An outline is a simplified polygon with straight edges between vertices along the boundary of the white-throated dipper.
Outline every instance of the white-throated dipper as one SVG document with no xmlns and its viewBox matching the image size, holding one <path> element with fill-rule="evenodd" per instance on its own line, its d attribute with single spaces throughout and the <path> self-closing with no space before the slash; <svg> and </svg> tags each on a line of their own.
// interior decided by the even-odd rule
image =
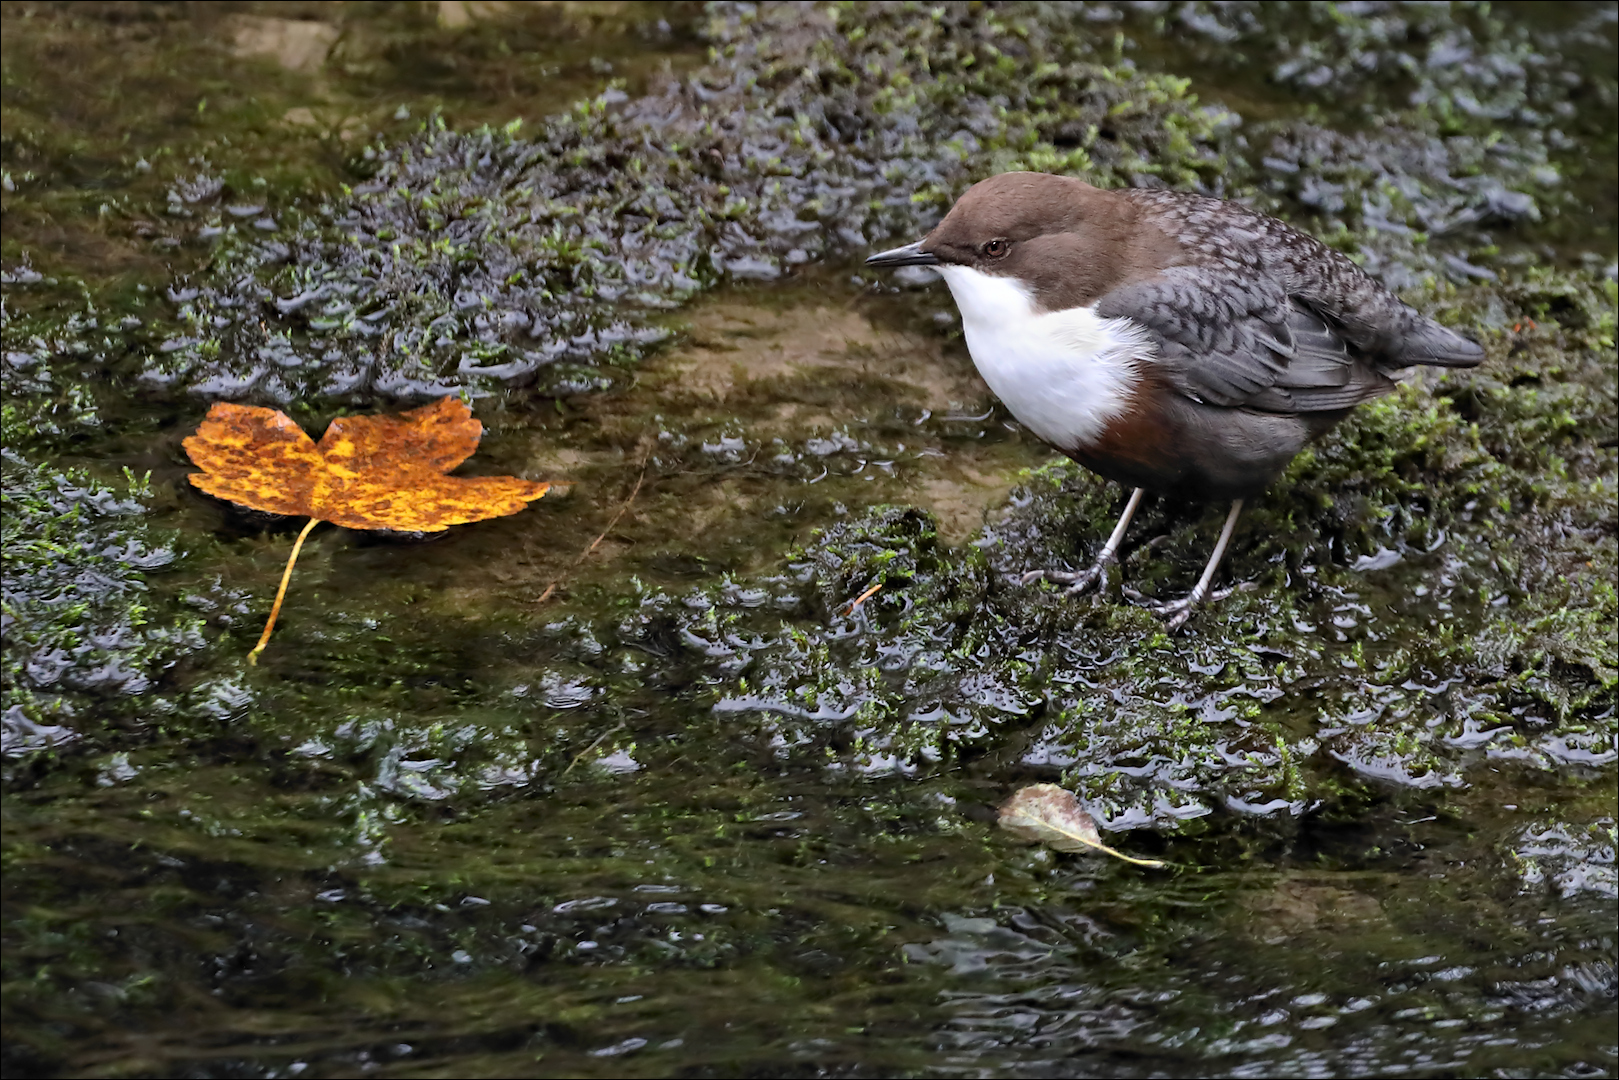
<svg viewBox="0 0 1619 1080">
<path fill-rule="evenodd" d="M 931 265 L 943 276 L 960 311 L 967 346 L 982 377 L 1018 420 L 1037 436 L 1096 473 L 1134 489 L 1117 525 L 1092 567 L 1083 573 L 1033 572 L 1083 590 L 1105 573 L 1145 490 L 1176 498 L 1232 500 L 1232 508 L 1204 573 L 1187 598 L 1155 607 L 1177 630 L 1206 596 L 1243 504 L 1271 484 L 1308 441 L 1326 432 L 1359 403 L 1393 391 L 1398 370 L 1416 365 L 1472 368 L 1485 358 L 1480 346 L 1411 309 L 1342 254 L 1280 222 L 1236 203 L 1168 190 L 1102 190 L 1075 178 L 1036 173 L 1006 173 L 974 184 L 924 240 L 868 257 L 869 266 Z"/>
</svg>

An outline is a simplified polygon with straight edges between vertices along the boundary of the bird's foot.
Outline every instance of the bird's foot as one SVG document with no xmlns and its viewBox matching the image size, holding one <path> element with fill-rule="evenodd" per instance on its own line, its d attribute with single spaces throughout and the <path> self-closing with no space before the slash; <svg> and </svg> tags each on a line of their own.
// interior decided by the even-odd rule
<svg viewBox="0 0 1619 1080">
<path fill-rule="evenodd" d="M 1127 597 L 1165 620 L 1167 633 L 1173 634 L 1179 631 L 1190 619 L 1199 605 L 1206 602 L 1211 603 L 1223 600 L 1236 591 L 1249 589 L 1253 587 L 1245 583 L 1208 592 L 1207 595 L 1199 595 L 1196 591 L 1182 598 L 1171 601 L 1154 601 L 1128 586 L 1123 591 Z"/>
<path fill-rule="evenodd" d="M 1095 585 L 1102 591 L 1106 590 L 1109 567 L 1118 560 L 1110 556 L 1100 559 L 1085 571 L 1075 572 L 1048 570 L 1032 570 L 1021 575 L 1019 584 L 1027 585 L 1039 580 L 1045 580 L 1068 586 L 1063 592 L 1069 596 L 1079 596 Z"/>
</svg>

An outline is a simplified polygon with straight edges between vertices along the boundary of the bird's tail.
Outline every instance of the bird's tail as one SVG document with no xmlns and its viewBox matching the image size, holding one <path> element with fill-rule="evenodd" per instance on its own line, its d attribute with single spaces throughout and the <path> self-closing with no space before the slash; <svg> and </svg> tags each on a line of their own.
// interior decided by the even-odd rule
<svg viewBox="0 0 1619 1080">
<path fill-rule="evenodd" d="M 1425 365 L 1455 368 L 1477 367 L 1486 357 L 1483 348 L 1475 342 L 1429 319 L 1421 318 L 1406 332 L 1389 352 L 1389 359 L 1398 367 Z"/>
</svg>

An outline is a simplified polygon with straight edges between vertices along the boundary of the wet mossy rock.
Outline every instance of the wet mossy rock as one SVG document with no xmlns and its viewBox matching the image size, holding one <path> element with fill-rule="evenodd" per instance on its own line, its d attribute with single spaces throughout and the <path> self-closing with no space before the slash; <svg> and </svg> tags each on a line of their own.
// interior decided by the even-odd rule
<svg viewBox="0 0 1619 1080">
<path fill-rule="evenodd" d="M 774 622 L 783 600 L 763 605 L 729 585 L 684 597 L 649 596 L 617 635 L 631 646 L 649 622 L 674 620 L 673 635 L 701 645 L 716 713 L 752 725 L 777 756 L 867 773 L 925 773 L 962 766 L 1059 778 L 1077 788 L 1110 827 L 1201 831 L 1220 821 L 1253 837 L 1252 817 L 1291 827 L 1306 815 L 1354 814 L 1356 807 L 1401 791 L 1432 800 L 1475 785 L 1514 784 L 1541 772 L 1578 784 L 1610 775 L 1615 756 L 1616 634 L 1614 281 L 1546 273 L 1512 285 L 1435 298 L 1452 319 L 1489 326 L 1483 369 L 1412 386 L 1359 412 L 1304 456 L 1243 518 L 1226 572 L 1248 587 L 1201 613 L 1184 641 L 1166 637 L 1158 620 L 1120 600 L 1069 599 L 1055 589 L 1014 584 L 1024 568 L 1084 564 L 1115 516 L 1124 493 L 1065 461 L 1036 471 L 972 547 L 944 549 L 925 513 L 885 507 L 825 531 L 790 563 L 791 575 L 754 584 L 800 600 L 797 620 Z M 1123 551 L 1122 575 L 1151 595 L 1182 592 L 1196 576 L 1217 526 L 1216 511 L 1148 502 Z M 884 587 L 851 613 L 848 603 L 878 582 Z"/>
<path fill-rule="evenodd" d="M 1435 278 L 1490 277 L 1473 259 L 1490 258 L 1569 202 L 1552 155 L 1568 140 L 1547 121 L 1583 90 L 1550 77 L 1551 57 L 1487 18 L 1457 18 L 1440 31 L 1420 12 L 1375 23 L 1349 18 L 1331 29 L 1345 56 L 1379 57 L 1411 97 L 1380 112 L 1376 132 L 1338 132 L 1303 115 L 1248 122 L 1229 108 L 1201 103 L 1186 79 L 1138 67 L 1107 28 L 1124 15 L 1106 6 L 945 4 L 919 12 L 903 5 L 766 6 L 715 4 L 708 20 L 709 64 L 639 100 L 614 89 L 525 135 L 523 126 L 455 132 L 434 117 L 416 137 L 367 147 L 354 185 L 313 212 L 238 221 L 225 184 L 202 174 L 174 184 L 169 211 L 219 244 L 208 270 L 169 288 L 176 323 L 136 354 L 148 390 L 267 404 L 422 400 L 464 388 L 479 396 L 522 388 L 563 395 L 599 389 L 671 332 L 661 313 L 721 281 L 773 280 L 808 262 L 847 259 L 926 230 L 969 183 L 1000 170 L 1030 169 L 1081 174 L 1104 186 L 1159 184 L 1249 200 L 1310 226 L 1401 289 Z M 1483 101 L 1473 64 L 1425 62 L 1437 34 L 1457 56 L 1475 46 L 1518 56 L 1517 67 L 1493 72 Z M 1263 36 L 1264 5 L 1232 19 L 1248 36 Z"/>
</svg>

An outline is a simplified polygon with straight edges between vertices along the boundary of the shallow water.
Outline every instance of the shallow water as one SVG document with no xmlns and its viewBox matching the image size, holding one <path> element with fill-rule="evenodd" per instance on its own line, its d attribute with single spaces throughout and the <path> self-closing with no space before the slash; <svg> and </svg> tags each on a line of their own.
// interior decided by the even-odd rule
<svg viewBox="0 0 1619 1080">
<path fill-rule="evenodd" d="M 1401 6 L 1157 5 L 823 12 L 679 5 L 6 5 L 3 9 L 7 503 L 4 1055 L 18 1075 L 166 1076 L 533 1075 L 1613 1075 L 1615 1042 L 1614 5 Z M 1240 193 L 1329 237 L 1488 346 L 1486 369 L 1412 386 L 1315 447 L 1239 529 L 1228 573 L 1249 585 L 1171 640 L 1139 607 L 1012 586 L 1018 569 L 1082 561 L 1122 499 L 1021 432 L 976 378 L 939 285 L 860 273 L 864 249 L 923 220 L 983 169 L 1052 164 L 1078 148 L 1108 178 Z M 415 544 L 320 527 L 306 547 L 275 637 L 256 669 L 245 666 L 298 522 L 264 524 L 194 493 L 180 443 L 215 397 L 283 405 L 308 429 L 425 394 L 386 348 L 433 326 L 446 388 L 471 392 L 487 435 L 467 471 L 551 479 L 559 489 L 521 514 Z M 1055 779 L 1078 791 L 1119 849 L 1168 862 L 1163 871 L 1016 846 L 994 828 L 994 808 L 1020 784 Z M 1170 596 L 1193 580 L 1222 511 L 1148 501 L 1121 568 L 1144 593 Z M 608 181 L 655 173 L 670 201 L 637 294 L 612 274 L 652 240 Z M 792 84 L 801 142 L 737 116 L 752 87 L 815 66 L 817 82 Z M 715 123 L 693 166 L 640 123 L 661 108 L 672 132 L 705 106 Z M 377 253 L 480 220 L 498 225 L 412 263 Z M 845 208 L 783 220 L 785 189 Z M 376 356 L 372 379 L 331 391 L 333 373 Z M 525 338 L 498 319 L 518 309 L 553 321 Z M 490 269 L 523 243 L 527 283 Z M 387 297 L 387 337 L 360 324 Z M 1041 49 L 1069 67 L 1027 75 Z M 934 152 L 959 127 L 961 157 Z"/>
</svg>

